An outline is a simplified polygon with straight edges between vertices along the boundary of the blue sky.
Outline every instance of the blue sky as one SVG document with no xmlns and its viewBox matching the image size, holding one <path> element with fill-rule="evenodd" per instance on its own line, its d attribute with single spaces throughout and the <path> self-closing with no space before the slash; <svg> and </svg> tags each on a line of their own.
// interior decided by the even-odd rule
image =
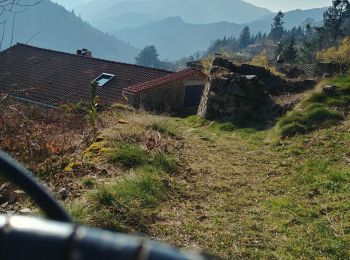
<svg viewBox="0 0 350 260">
<path fill-rule="evenodd" d="M 267 8 L 273 11 L 277 11 L 281 10 L 286 11 L 298 9 L 307 9 L 321 7 L 329 6 L 330 5 L 332 1 L 330 0 L 245 0 L 245 1 L 256 5 L 259 6 Z M 57 2 L 61 4 L 66 6 L 69 10 L 70 9 L 83 3 L 85 3 L 90 1 L 92 0 L 52 0 L 53 2 Z M 122 0 L 125 1 L 131 1 L 129 0 Z M 123 1 L 121 0 L 115 0 L 118 1 Z"/>
</svg>

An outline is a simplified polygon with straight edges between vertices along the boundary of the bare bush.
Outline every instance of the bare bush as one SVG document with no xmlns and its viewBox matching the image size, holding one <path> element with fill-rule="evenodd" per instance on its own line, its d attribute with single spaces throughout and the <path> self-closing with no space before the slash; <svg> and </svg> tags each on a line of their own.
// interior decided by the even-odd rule
<svg viewBox="0 0 350 260">
<path fill-rule="evenodd" d="M 89 132 L 89 127 L 84 117 L 78 114 L 68 114 L 60 110 L 48 109 L 16 102 L 0 96 L 0 149 L 4 150 L 12 155 L 21 162 L 34 169 L 39 164 L 43 162 L 52 156 L 58 156 L 62 157 L 72 153 L 79 148 L 85 137 Z"/>
</svg>

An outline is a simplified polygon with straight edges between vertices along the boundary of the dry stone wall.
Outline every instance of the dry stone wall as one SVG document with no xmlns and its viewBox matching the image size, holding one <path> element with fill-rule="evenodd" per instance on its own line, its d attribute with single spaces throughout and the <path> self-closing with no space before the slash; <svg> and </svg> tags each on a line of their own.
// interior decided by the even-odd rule
<svg viewBox="0 0 350 260">
<path fill-rule="evenodd" d="M 243 72 L 242 68 L 235 65 L 227 60 L 220 58 L 214 60 L 210 73 L 210 81 L 205 88 L 198 114 L 203 117 L 210 120 L 220 118 L 233 119 L 243 117 L 247 115 L 251 115 L 267 108 L 271 111 L 280 112 L 281 108 L 276 104 L 274 102 L 268 93 L 266 86 L 257 75 L 244 75 L 236 72 Z M 256 74 L 262 75 L 267 73 L 264 68 L 254 67 Z"/>
</svg>

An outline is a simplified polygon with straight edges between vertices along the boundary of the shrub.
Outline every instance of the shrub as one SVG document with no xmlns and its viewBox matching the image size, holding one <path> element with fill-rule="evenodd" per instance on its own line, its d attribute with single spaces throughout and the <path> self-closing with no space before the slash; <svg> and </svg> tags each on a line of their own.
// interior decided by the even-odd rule
<svg viewBox="0 0 350 260">
<path fill-rule="evenodd" d="M 251 60 L 250 64 L 253 65 L 267 68 L 269 64 L 269 61 L 268 54 L 266 50 L 263 50 L 262 52 L 257 55 Z"/>
<path fill-rule="evenodd" d="M 263 51 L 254 57 L 253 58 L 250 63 L 251 65 L 263 67 L 270 71 L 273 75 L 281 77 L 285 77 L 285 75 L 277 70 L 276 67 L 270 65 L 269 61 L 269 57 L 267 52 L 268 51 L 264 50 Z"/>
<path fill-rule="evenodd" d="M 340 44 L 339 47 L 333 47 L 320 51 L 316 56 L 319 61 L 324 62 L 338 64 L 339 66 L 339 72 L 343 72 L 341 71 L 346 68 L 350 63 L 350 37 L 345 37 Z"/>
</svg>

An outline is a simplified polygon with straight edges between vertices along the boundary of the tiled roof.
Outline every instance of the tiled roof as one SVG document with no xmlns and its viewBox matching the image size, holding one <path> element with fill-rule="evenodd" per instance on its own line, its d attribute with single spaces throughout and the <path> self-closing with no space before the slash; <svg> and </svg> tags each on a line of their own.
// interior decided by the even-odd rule
<svg viewBox="0 0 350 260">
<path fill-rule="evenodd" d="M 197 69 L 193 68 L 189 68 L 178 72 L 161 77 L 150 81 L 139 84 L 136 84 L 132 86 L 125 88 L 124 90 L 131 93 L 137 93 L 152 89 L 153 88 L 165 85 L 188 78 L 194 76 L 198 76 L 204 78 L 207 76 L 204 73 Z"/>
<path fill-rule="evenodd" d="M 29 46 L 30 45 L 18 44 L 0 53 L 0 91 L 13 96 L 47 104 L 57 106 L 63 103 L 74 103 L 84 100 L 89 101 L 91 96 L 91 82 L 103 73 L 112 74 L 116 76 L 104 86 L 100 88 L 97 93 L 100 99 L 100 104 L 109 104 L 117 102 L 126 102 L 121 94 L 124 88 L 173 74 L 173 72 L 134 65 L 81 56 Z"/>
</svg>

